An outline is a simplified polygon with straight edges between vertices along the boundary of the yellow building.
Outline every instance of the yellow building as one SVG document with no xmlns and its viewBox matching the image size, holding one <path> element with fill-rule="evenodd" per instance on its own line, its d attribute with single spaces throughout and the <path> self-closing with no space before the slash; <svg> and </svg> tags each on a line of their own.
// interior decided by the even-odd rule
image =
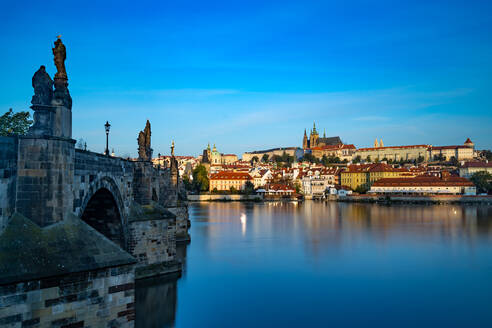
<svg viewBox="0 0 492 328">
<path fill-rule="evenodd" d="M 219 191 L 229 191 L 233 186 L 235 190 L 243 190 L 247 181 L 253 182 L 253 178 L 248 174 L 250 173 L 240 172 L 221 171 L 210 175 L 209 182 L 209 190 L 212 191 L 215 189 Z"/>
<path fill-rule="evenodd" d="M 346 171 L 341 172 L 340 185 L 350 187 L 353 191 L 359 187 L 363 187 L 368 190 L 372 184 L 376 181 L 383 178 L 395 178 L 399 177 L 403 178 L 408 177 L 414 177 L 415 174 L 403 168 L 395 168 L 390 165 L 382 163 L 377 163 L 373 164 L 349 165 Z"/>
</svg>

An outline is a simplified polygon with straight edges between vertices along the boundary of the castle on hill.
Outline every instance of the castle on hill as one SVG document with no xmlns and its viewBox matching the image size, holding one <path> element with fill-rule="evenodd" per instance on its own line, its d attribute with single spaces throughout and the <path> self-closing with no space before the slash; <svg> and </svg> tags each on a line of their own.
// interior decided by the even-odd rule
<svg viewBox="0 0 492 328">
<path fill-rule="evenodd" d="M 325 131 L 321 139 L 316 129 L 315 122 L 313 122 L 313 128 L 310 132 L 309 139 L 307 136 L 306 130 L 305 128 L 303 139 L 303 149 L 306 150 L 317 147 L 332 146 L 342 145 L 343 144 L 339 136 L 331 137 L 326 137 Z"/>
</svg>

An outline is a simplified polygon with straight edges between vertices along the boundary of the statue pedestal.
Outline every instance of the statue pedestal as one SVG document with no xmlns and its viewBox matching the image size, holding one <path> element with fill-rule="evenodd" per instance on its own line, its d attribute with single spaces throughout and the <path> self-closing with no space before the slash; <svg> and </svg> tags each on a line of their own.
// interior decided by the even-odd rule
<svg viewBox="0 0 492 328">
<path fill-rule="evenodd" d="M 72 100 L 68 90 L 68 83 L 66 78 L 55 77 L 54 84 L 55 88 L 52 103 L 56 110 L 54 125 L 54 135 L 59 137 L 70 138 L 72 137 L 72 115 L 71 110 L 72 104 Z"/>
<path fill-rule="evenodd" d="M 28 136 L 38 137 L 49 136 L 53 136 L 54 132 L 54 125 L 56 110 L 54 106 L 46 105 L 40 105 L 36 104 L 31 106 L 31 108 L 34 112 L 33 118 L 35 123 L 30 127 L 28 132 Z"/>
</svg>

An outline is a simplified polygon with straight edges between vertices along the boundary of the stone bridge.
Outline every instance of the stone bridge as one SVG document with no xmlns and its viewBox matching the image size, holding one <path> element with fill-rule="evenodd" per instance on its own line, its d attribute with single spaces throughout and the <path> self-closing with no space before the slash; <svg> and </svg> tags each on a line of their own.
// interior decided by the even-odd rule
<svg viewBox="0 0 492 328">
<path fill-rule="evenodd" d="M 87 326 L 132 327 L 134 320 L 134 279 L 181 271 L 181 265 L 176 257 L 176 242 L 189 240 L 188 230 L 189 224 L 187 207 L 174 153 L 170 168 L 156 168 L 151 164 L 152 150 L 150 146 L 150 122 L 138 136 L 139 158 L 135 161 L 77 149 L 72 138 L 72 104 L 64 65 L 65 47 L 58 39 L 53 50 L 58 71 L 52 80 L 43 66 L 35 73 L 32 82 L 34 89 L 31 108 L 34 112 L 34 123 L 26 136 L 0 137 L 0 326 L 82 327 Z"/>
</svg>

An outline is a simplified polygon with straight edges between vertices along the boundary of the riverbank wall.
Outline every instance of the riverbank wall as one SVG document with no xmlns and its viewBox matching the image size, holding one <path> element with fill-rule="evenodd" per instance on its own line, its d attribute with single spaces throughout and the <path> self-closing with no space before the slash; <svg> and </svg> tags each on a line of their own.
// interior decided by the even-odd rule
<svg viewBox="0 0 492 328">
<path fill-rule="evenodd" d="M 213 194 L 203 194 L 193 195 L 189 194 L 188 197 L 188 201 L 196 202 L 215 201 L 262 201 L 263 197 L 260 195 L 247 195 L 233 194 L 229 195 Z"/>
<path fill-rule="evenodd" d="M 404 195 L 406 196 L 386 195 L 350 195 L 348 196 L 339 196 L 337 201 L 346 202 L 382 203 L 392 203 L 437 204 L 479 204 L 492 205 L 492 196 L 489 195 L 485 196 L 476 196 L 454 195 L 438 195 L 418 196 Z"/>
</svg>

